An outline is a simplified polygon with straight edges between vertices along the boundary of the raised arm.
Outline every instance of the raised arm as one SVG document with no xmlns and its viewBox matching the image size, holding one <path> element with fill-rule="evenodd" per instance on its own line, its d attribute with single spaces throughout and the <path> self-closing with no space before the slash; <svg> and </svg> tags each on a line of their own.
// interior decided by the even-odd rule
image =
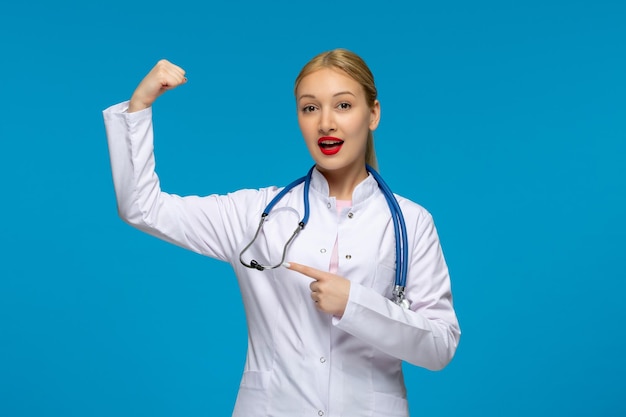
<svg viewBox="0 0 626 417">
<path fill-rule="evenodd" d="M 268 191 L 243 190 L 226 195 L 194 196 L 180 196 L 163 192 L 155 168 L 152 114 L 152 104 L 163 93 L 186 83 L 185 72 L 179 67 L 165 60 L 161 60 L 154 66 L 137 87 L 130 101 L 111 106 L 103 112 L 109 150 L 112 173 L 119 216 L 127 223 L 151 235 L 207 256 L 223 260 L 230 260 L 247 228 L 247 213 L 254 213 L 262 204 Z"/>
</svg>

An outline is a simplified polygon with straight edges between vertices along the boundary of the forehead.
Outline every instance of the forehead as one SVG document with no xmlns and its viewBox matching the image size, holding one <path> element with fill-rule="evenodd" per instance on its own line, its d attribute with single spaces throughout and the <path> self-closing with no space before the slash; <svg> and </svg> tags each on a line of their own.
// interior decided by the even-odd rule
<svg viewBox="0 0 626 417">
<path fill-rule="evenodd" d="M 355 95 L 362 95 L 364 91 L 361 85 L 342 70 L 331 68 L 322 68 L 311 73 L 302 78 L 297 88 L 296 94 L 299 99 L 302 95 L 319 97 L 327 94 L 331 95 L 342 92 L 349 92 Z"/>
</svg>

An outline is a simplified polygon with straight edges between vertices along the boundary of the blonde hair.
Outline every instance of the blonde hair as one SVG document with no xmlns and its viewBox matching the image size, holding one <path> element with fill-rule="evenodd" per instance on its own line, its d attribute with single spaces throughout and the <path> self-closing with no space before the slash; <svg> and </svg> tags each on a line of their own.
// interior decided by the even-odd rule
<svg viewBox="0 0 626 417">
<path fill-rule="evenodd" d="M 362 86 L 365 92 L 366 102 L 372 109 L 377 98 L 377 90 L 374 81 L 373 75 L 366 63 L 357 54 L 345 49 L 340 48 L 328 51 L 319 54 L 310 60 L 301 70 L 295 81 L 294 93 L 296 91 L 302 79 L 306 76 L 320 69 L 329 68 L 338 69 L 344 72 Z M 368 133 L 365 162 L 373 168 L 378 171 L 378 165 L 375 151 L 372 131 Z"/>
</svg>

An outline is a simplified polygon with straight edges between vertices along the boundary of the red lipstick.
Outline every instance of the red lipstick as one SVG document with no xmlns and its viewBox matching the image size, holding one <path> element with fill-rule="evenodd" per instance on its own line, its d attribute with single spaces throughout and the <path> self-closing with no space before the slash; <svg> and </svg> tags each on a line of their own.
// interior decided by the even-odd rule
<svg viewBox="0 0 626 417">
<path fill-rule="evenodd" d="M 318 139 L 318 145 L 322 153 L 326 155 L 333 155 L 339 152 L 344 142 L 344 141 L 338 138 L 334 137 L 326 136 L 327 137 L 322 137 Z"/>
</svg>

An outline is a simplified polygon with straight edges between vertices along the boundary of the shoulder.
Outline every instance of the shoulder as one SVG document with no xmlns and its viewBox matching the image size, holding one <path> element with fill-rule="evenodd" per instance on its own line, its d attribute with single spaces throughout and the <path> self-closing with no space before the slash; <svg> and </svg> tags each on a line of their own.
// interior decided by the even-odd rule
<svg viewBox="0 0 626 417">
<path fill-rule="evenodd" d="M 273 186 L 261 188 L 256 189 L 252 188 L 245 188 L 234 190 L 229 192 L 189 196 L 185 197 L 186 200 L 197 202 L 198 206 L 204 210 L 210 210 L 218 206 L 226 216 L 235 216 L 244 217 L 248 215 L 253 215 L 260 214 L 265 206 L 280 192 L 281 188 Z"/>
<path fill-rule="evenodd" d="M 414 245 L 420 246 L 429 242 L 437 242 L 439 239 L 437 229 L 432 214 L 423 206 L 415 202 L 401 196 L 396 196 L 402 212 L 405 221 L 407 234 L 412 240 Z"/>
<path fill-rule="evenodd" d="M 394 194 L 399 204 L 406 221 L 409 221 L 421 223 L 425 221 L 432 222 L 432 215 L 426 208 L 419 204 L 409 199 L 399 195 Z"/>
<path fill-rule="evenodd" d="M 233 191 L 226 194 L 225 197 L 235 202 L 245 205 L 249 205 L 254 202 L 258 202 L 260 204 L 268 202 L 282 190 L 282 187 L 272 186 L 255 189 L 251 188 L 245 188 Z"/>
</svg>

